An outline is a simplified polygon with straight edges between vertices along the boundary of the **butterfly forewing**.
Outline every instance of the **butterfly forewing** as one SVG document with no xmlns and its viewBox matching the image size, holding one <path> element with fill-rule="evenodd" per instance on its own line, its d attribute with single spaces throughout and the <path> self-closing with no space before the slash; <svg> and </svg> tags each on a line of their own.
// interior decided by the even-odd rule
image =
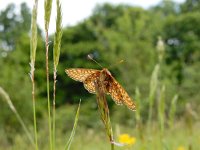
<svg viewBox="0 0 200 150">
<path fill-rule="evenodd" d="M 70 77 L 75 80 L 80 82 L 84 82 L 87 78 L 89 76 L 95 73 L 99 72 L 99 70 L 91 69 L 76 68 L 72 68 L 70 69 L 66 69 L 65 71 L 69 77 Z"/>
</svg>

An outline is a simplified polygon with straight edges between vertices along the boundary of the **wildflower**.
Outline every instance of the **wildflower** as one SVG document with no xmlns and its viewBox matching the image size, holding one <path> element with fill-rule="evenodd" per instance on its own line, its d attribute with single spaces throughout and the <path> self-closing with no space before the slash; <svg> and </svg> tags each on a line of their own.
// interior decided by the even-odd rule
<svg viewBox="0 0 200 150">
<path fill-rule="evenodd" d="M 176 149 L 179 150 L 187 150 L 182 146 L 180 146 Z"/>
<path fill-rule="evenodd" d="M 135 144 L 136 140 L 136 138 L 134 137 L 132 137 L 128 134 L 121 134 L 119 137 L 119 142 L 124 144 L 131 145 Z"/>
</svg>

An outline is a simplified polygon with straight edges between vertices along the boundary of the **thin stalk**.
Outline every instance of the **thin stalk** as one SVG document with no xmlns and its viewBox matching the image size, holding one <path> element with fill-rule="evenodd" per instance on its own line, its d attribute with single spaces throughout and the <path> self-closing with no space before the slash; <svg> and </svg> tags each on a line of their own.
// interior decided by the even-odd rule
<svg viewBox="0 0 200 150">
<path fill-rule="evenodd" d="M 35 95 L 35 85 L 34 76 L 34 72 L 31 77 L 32 81 L 32 96 L 33 110 L 33 114 L 34 124 L 34 128 L 35 142 L 35 149 L 38 150 L 38 139 L 37 136 L 38 138 L 37 133 L 37 123 L 36 114 L 36 110 Z"/>
<path fill-rule="evenodd" d="M 178 99 L 178 95 L 176 94 L 173 98 L 171 102 L 171 104 L 169 114 L 169 119 L 168 123 L 170 128 L 172 128 L 174 125 L 174 121 L 176 110 L 176 104 Z"/>
<path fill-rule="evenodd" d="M 136 115 L 136 120 L 137 128 L 140 124 L 141 116 L 140 111 L 141 113 L 141 106 L 140 102 L 141 104 L 140 97 L 140 93 L 139 88 L 136 88 L 135 92 L 136 94 L 136 104 L 137 108 Z"/>
<path fill-rule="evenodd" d="M 5 91 L 4 89 L 0 87 L 0 95 L 2 95 L 5 99 L 8 104 L 8 105 L 13 112 L 16 116 L 18 120 L 25 132 L 28 138 L 33 146 L 34 148 L 35 146 L 34 141 L 30 133 L 30 132 L 26 126 L 24 122 L 16 109 L 13 104 L 9 96 Z"/>
<path fill-rule="evenodd" d="M 164 130 L 165 116 L 165 86 L 163 85 L 161 90 L 159 99 L 158 104 L 158 116 L 160 127 L 161 134 L 163 137 Z"/>
<path fill-rule="evenodd" d="M 102 83 L 102 78 L 104 78 L 104 76 L 102 75 L 100 75 L 100 79 L 96 82 L 95 83 L 95 88 L 97 95 L 97 102 L 100 115 L 102 121 L 105 127 L 107 135 L 109 139 L 111 146 L 111 150 L 114 150 L 114 146 L 115 142 L 113 136 L 112 126 L 111 123 L 109 114 L 109 110 L 107 102 L 105 95 L 105 92 L 104 87 Z"/>
<path fill-rule="evenodd" d="M 56 30 L 54 38 L 53 56 L 54 66 L 54 77 L 53 94 L 53 113 L 52 111 L 53 115 L 53 149 L 55 149 L 55 115 L 56 109 L 55 111 L 56 107 L 56 83 L 57 71 L 57 67 L 59 62 L 60 52 L 61 43 L 62 33 L 62 20 L 61 5 L 59 0 L 56 0 L 57 11 L 56 24 Z"/>
<path fill-rule="evenodd" d="M 47 93 L 48 109 L 48 118 L 49 134 L 50 150 L 53 150 L 52 139 L 53 137 L 52 136 L 51 119 L 51 109 L 50 100 L 49 83 L 49 63 L 48 56 L 49 44 L 48 37 L 49 39 L 48 32 L 49 26 L 51 13 L 52 7 L 52 0 L 45 0 L 44 3 L 44 8 L 45 12 L 44 14 L 45 30 L 45 37 L 46 53 L 46 72 L 47 88 Z"/>
<path fill-rule="evenodd" d="M 31 27 L 31 31 L 30 48 L 30 62 L 31 60 L 30 65 L 31 67 L 30 76 L 32 83 L 32 95 L 33 111 L 34 127 L 35 144 L 35 150 L 38 150 L 38 143 L 37 132 L 37 128 L 36 111 L 35 94 L 35 81 L 34 79 L 35 65 L 36 52 L 37 46 L 37 14 L 38 0 L 35 0 L 35 3 L 33 7 L 32 14 Z"/>
<path fill-rule="evenodd" d="M 156 92 L 157 90 L 159 80 L 158 82 L 159 67 L 160 68 L 159 64 L 157 64 L 154 69 L 151 77 L 150 84 L 149 100 L 149 109 L 148 124 L 150 128 L 151 124 L 153 112 L 153 107 L 155 99 Z"/>
<path fill-rule="evenodd" d="M 55 109 L 56 105 L 56 71 L 57 73 L 55 66 L 54 68 L 54 80 L 53 91 L 54 89 L 53 94 L 53 113 L 52 111 L 53 117 L 53 134 L 52 132 L 53 140 L 52 138 L 53 142 L 53 149 L 55 149 L 55 117 L 56 109 L 55 111 L 56 107 Z"/>
<path fill-rule="evenodd" d="M 78 123 L 79 115 L 80 111 L 81 99 L 80 100 L 76 114 L 74 123 L 72 131 L 69 139 L 65 146 L 64 150 L 69 150 L 72 142 L 75 135 L 76 130 Z"/>
<path fill-rule="evenodd" d="M 51 120 L 51 112 L 50 103 L 50 99 L 49 84 L 49 67 L 48 52 L 49 47 L 48 38 L 48 31 L 46 31 L 46 41 L 45 39 L 46 45 L 46 72 L 47 88 L 47 94 L 48 110 L 48 120 L 49 132 L 49 136 L 50 148 L 51 150 L 53 149 L 52 142 L 52 135 Z"/>
<path fill-rule="evenodd" d="M 114 150 L 114 145 L 115 144 L 111 143 L 111 150 Z"/>
</svg>

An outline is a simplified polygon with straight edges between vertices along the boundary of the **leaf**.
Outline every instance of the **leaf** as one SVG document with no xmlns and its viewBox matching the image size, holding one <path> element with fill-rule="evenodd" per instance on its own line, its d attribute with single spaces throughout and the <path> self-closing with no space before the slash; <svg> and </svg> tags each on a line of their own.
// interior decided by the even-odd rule
<svg viewBox="0 0 200 150">
<path fill-rule="evenodd" d="M 74 125 L 69 139 L 65 147 L 65 150 L 69 150 L 74 137 L 78 122 L 80 109 L 81 99 L 80 100 L 79 105 L 76 113 Z"/>
</svg>

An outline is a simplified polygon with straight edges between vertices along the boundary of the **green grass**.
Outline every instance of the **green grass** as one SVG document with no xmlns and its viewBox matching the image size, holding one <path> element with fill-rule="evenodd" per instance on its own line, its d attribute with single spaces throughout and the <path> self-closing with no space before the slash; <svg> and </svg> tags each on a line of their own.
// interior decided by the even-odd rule
<svg viewBox="0 0 200 150">
<path fill-rule="evenodd" d="M 153 128 L 151 128 L 150 133 L 147 129 L 147 126 L 144 126 L 144 139 L 142 140 L 137 136 L 137 132 L 135 127 L 131 128 L 130 126 L 126 126 L 120 125 L 120 133 L 127 133 L 132 136 L 136 137 L 136 143 L 130 147 L 130 149 L 139 150 L 147 149 L 150 150 L 156 150 L 154 149 L 160 150 L 164 149 L 175 150 L 180 146 L 183 146 L 187 150 L 189 146 L 192 146 L 192 150 L 196 150 L 199 148 L 200 140 L 200 123 L 195 123 L 192 129 L 193 133 L 191 134 L 184 122 L 176 122 L 176 123 L 173 129 L 165 129 L 162 140 L 160 137 L 160 132 L 158 129 L 158 124 L 154 122 Z M 79 149 L 84 150 L 99 150 L 106 149 L 104 150 L 110 149 L 110 144 L 104 130 L 103 124 L 101 124 L 100 128 L 86 128 L 79 124 L 77 128 L 76 135 L 72 141 L 71 150 L 75 150 Z M 14 138 L 13 144 L 5 144 L 6 142 L 1 135 L 0 142 L 0 150 L 18 150 L 16 149 L 25 150 L 27 149 L 27 147 L 31 150 L 29 143 L 25 134 L 17 134 L 13 136 Z M 63 150 L 66 143 L 66 137 L 70 137 L 70 131 L 63 131 L 63 128 L 57 128 L 56 139 L 56 150 Z M 48 138 L 48 128 L 41 127 L 45 130 L 39 130 L 38 135 L 39 145 L 40 149 L 49 149 Z M 118 150 L 127 149 L 124 147 L 119 147 L 115 146 L 115 149 Z M 114 127 L 114 135 L 117 135 Z M 67 107 L 62 109 L 62 111 L 66 110 Z M 75 110 L 75 108 L 70 108 L 70 110 Z M 64 126 L 64 122 L 63 124 L 60 126 Z M 117 140 L 117 137 L 113 137 Z M 72 124 L 74 122 L 69 122 Z M 134 127 L 134 122 L 133 125 Z M 70 125 L 65 125 L 68 126 Z"/>
</svg>

